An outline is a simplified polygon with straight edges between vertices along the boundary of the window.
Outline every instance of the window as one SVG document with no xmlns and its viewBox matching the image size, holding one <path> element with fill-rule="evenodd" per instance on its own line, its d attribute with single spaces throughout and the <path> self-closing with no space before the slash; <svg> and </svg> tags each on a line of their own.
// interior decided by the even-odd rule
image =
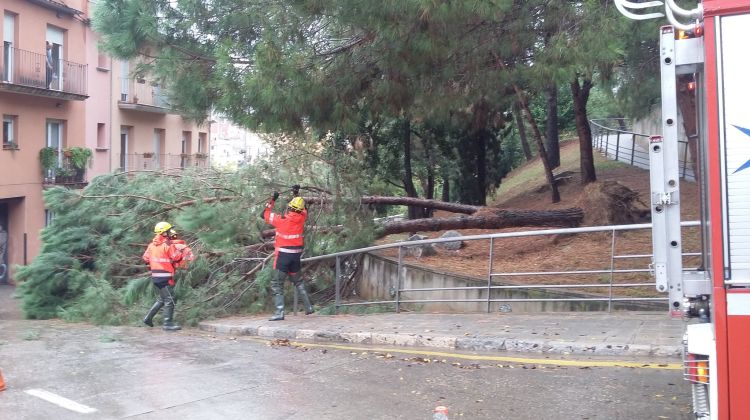
<svg viewBox="0 0 750 420">
<path fill-rule="evenodd" d="M 180 167 L 184 168 L 188 166 L 190 162 L 188 155 L 191 153 L 191 132 L 187 131 L 183 131 L 182 135 L 181 148 L 181 160 Z"/>
<path fill-rule="evenodd" d="M 121 93 L 120 102 L 127 102 L 129 99 L 129 76 L 130 72 L 129 67 L 129 62 L 123 59 L 120 63 L 120 67 Z"/>
<path fill-rule="evenodd" d="M 16 15 L 6 12 L 4 13 L 3 39 L 3 62 L 4 64 L 2 77 L 3 81 L 12 82 L 13 80 L 14 54 L 15 30 L 15 23 Z"/>
<path fill-rule="evenodd" d="M 17 126 L 16 119 L 17 121 L 17 116 L 11 115 L 3 115 L 3 119 L 2 144 L 3 149 L 14 149 L 18 148 L 16 128 Z"/>
<path fill-rule="evenodd" d="M 46 59 L 50 67 L 47 68 L 46 75 L 47 88 L 54 90 L 62 90 L 65 85 L 63 78 L 65 75 L 62 71 L 64 68 L 64 48 L 65 30 L 63 29 L 48 25 L 47 30 L 45 51 Z"/>
<path fill-rule="evenodd" d="M 160 155 L 164 154 L 165 144 L 164 146 L 165 131 L 164 129 L 154 128 L 153 143 L 153 154 L 154 152 L 153 161 L 154 167 L 157 168 L 159 167 Z"/>
<path fill-rule="evenodd" d="M 108 70 L 110 69 L 111 61 L 109 56 L 103 51 L 99 50 L 98 53 L 98 57 L 97 68 L 101 70 Z"/>
<path fill-rule="evenodd" d="M 106 133 L 106 125 L 103 123 L 98 123 L 97 126 L 97 149 L 108 149 L 108 145 Z"/>
<path fill-rule="evenodd" d="M 121 126 L 120 141 L 120 167 L 122 171 L 128 171 L 129 160 L 128 157 L 129 148 L 130 126 Z"/>
<path fill-rule="evenodd" d="M 45 209 L 45 227 L 50 226 L 52 223 L 54 218 L 54 214 L 51 210 L 47 209 Z"/>
<path fill-rule="evenodd" d="M 46 136 L 46 146 L 55 149 L 57 153 L 57 160 L 56 167 L 62 167 L 63 163 L 62 156 L 63 158 L 63 142 L 64 122 L 57 120 L 47 120 L 46 127 L 47 131 Z M 56 168 L 48 168 L 45 174 L 45 178 L 49 178 L 54 179 L 56 174 Z"/>
<path fill-rule="evenodd" d="M 198 144 L 198 148 L 197 153 L 205 154 L 207 150 L 206 149 L 206 133 L 199 133 Z"/>
</svg>

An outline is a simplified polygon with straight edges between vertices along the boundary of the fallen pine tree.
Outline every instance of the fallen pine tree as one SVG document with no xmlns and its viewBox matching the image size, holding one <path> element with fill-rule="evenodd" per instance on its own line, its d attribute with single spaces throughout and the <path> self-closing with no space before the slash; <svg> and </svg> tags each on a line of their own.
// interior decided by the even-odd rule
<svg viewBox="0 0 750 420">
<path fill-rule="evenodd" d="M 466 229 L 499 229 L 517 227 L 575 227 L 580 225 L 584 216 L 583 210 L 577 207 L 557 210 L 515 210 L 486 207 L 406 197 L 363 196 L 357 201 L 364 205 L 398 205 L 413 206 L 464 214 L 469 216 L 442 218 L 425 218 L 421 219 L 388 221 L 377 227 L 375 232 L 377 239 L 391 234 Z M 318 197 L 304 197 L 306 202 L 311 205 L 326 205 L 330 200 Z M 337 232 L 338 227 L 320 227 L 319 231 L 331 233 Z M 274 229 L 263 230 L 262 237 L 267 238 L 273 237 Z"/>
<path fill-rule="evenodd" d="M 178 320 L 189 325 L 210 317 L 263 311 L 267 308 L 273 248 L 268 226 L 258 217 L 272 191 L 282 187 L 251 166 L 236 173 L 185 171 L 176 173 L 116 174 L 97 177 L 84 191 L 53 188 L 45 192 L 45 203 L 54 215 L 54 220 L 42 233 L 43 248 L 32 263 L 19 269 L 15 277 L 20 283 L 23 311 L 28 318 L 60 317 L 71 320 L 84 320 L 101 324 L 138 324 L 155 297 L 148 269 L 140 259 L 143 251 L 153 235 L 153 225 L 165 219 L 174 224 L 197 257 L 190 267 L 177 275 Z M 382 196 L 357 196 L 354 191 L 341 190 L 337 199 L 320 189 L 308 188 L 307 192 L 318 193 L 305 198 L 310 205 L 306 236 L 305 256 L 311 256 L 368 246 L 378 237 L 392 233 L 472 228 L 491 229 L 528 226 L 576 226 L 584 213 L 579 209 L 540 211 L 503 210 L 430 200 Z M 458 217 L 389 221 L 380 225 L 374 222 L 373 205 L 412 205 L 460 213 Z M 310 282 L 313 299 L 322 305 L 333 296 L 332 267 L 326 261 L 305 268 L 305 279 Z M 344 263 L 349 267 L 342 290 L 353 290 L 357 264 L 353 259 Z M 290 195 L 283 190 L 275 211 L 281 212 Z"/>
</svg>

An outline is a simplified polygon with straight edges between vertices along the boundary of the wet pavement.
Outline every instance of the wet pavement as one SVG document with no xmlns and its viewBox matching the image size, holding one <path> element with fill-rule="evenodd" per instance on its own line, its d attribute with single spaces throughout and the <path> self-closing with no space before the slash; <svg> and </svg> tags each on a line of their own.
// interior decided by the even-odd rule
<svg viewBox="0 0 750 420">
<path fill-rule="evenodd" d="M 638 365 L 624 367 L 614 362 L 615 356 L 528 354 L 515 360 L 489 354 L 515 354 L 519 352 L 448 351 L 447 347 L 403 347 L 404 343 L 421 335 L 425 340 L 451 333 L 454 337 L 509 330 L 506 334 L 520 338 L 521 326 L 533 326 L 559 340 L 571 338 L 575 331 L 562 320 L 546 317 L 510 326 L 508 314 L 461 316 L 426 314 L 385 314 L 366 316 L 289 316 L 286 321 L 273 323 L 257 318 L 258 334 L 308 334 L 317 344 L 300 344 L 280 338 L 265 339 L 189 329 L 172 333 L 148 327 L 101 327 L 83 323 L 23 320 L 0 286 L 0 364 L 8 390 L 0 392 L 0 420 L 93 419 L 428 419 L 437 405 L 449 406 L 449 418 L 484 419 L 529 419 L 552 418 L 580 419 L 689 418 L 690 391 L 673 359 L 648 356 Z M 336 334 L 325 339 L 314 326 L 337 331 L 338 337 L 346 337 L 349 330 L 370 336 L 371 344 L 336 345 Z M 613 317 L 610 338 L 615 339 L 637 320 L 650 322 L 633 314 L 632 319 L 616 328 Z M 386 346 L 390 336 L 409 337 L 393 346 Z M 656 334 L 644 325 L 635 338 Z M 234 325 L 248 325 L 236 317 Z M 451 321 L 437 326 L 436 319 Z M 603 326 L 603 319 L 589 324 Z M 659 358 L 662 364 L 648 365 Z"/>
<path fill-rule="evenodd" d="M 420 347 L 472 351 L 505 352 L 525 352 L 550 354 L 603 355 L 632 357 L 649 356 L 680 358 L 685 321 L 671 318 L 667 313 L 652 312 L 551 313 L 523 314 L 505 313 L 477 314 L 397 313 L 323 316 L 317 315 L 287 315 L 284 321 L 267 322 L 267 316 L 225 318 L 200 323 L 199 328 L 204 331 L 238 336 L 245 335 L 269 338 L 281 338 L 312 342 L 332 342 L 356 344 Z"/>
</svg>

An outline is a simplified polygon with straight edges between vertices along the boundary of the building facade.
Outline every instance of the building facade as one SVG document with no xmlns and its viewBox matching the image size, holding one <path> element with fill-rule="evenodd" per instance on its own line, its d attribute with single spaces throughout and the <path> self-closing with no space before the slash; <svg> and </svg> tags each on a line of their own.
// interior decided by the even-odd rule
<svg viewBox="0 0 750 420">
<path fill-rule="evenodd" d="M 62 185 L 68 188 L 83 188 L 94 176 L 117 171 L 134 171 L 207 166 L 210 147 L 210 125 L 200 126 L 171 111 L 157 81 L 131 77 L 132 63 L 112 59 L 97 48 L 99 36 L 92 30 L 88 20 L 91 4 L 89 0 L 3 0 L 0 4 L 0 31 L 3 35 L 3 52 L 0 58 L 0 112 L 3 118 L 3 135 L 0 153 L 0 242 L 0 283 L 12 280 L 12 265 L 30 263 L 40 250 L 40 232 L 54 217 L 44 206 L 43 191 L 51 186 Z"/>
<path fill-rule="evenodd" d="M 211 166 L 220 170 L 235 170 L 240 166 L 249 163 L 268 152 L 268 146 L 264 141 L 262 136 L 257 133 L 248 130 L 233 123 L 229 120 L 219 115 L 214 115 L 211 121 L 212 122 L 210 134 L 211 162 Z"/>
</svg>

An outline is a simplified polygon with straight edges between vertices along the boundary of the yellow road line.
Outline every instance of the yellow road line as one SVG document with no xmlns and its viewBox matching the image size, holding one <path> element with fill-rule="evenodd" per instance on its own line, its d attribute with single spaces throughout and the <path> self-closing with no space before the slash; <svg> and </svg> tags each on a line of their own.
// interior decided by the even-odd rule
<svg viewBox="0 0 750 420">
<path fill-rule="evenodd" d="M 289 345 L 297 347 L 323 348 L 354 351 L 392 353 L 428 356 L 457 359 L 530 364 L 581 367 L 623 367 L 647 369 L 682 370 L 684 366 L 680 363 L 667 363 L 661 364 L 630 361 L 565 360 L 557 359 L 542 359 L 518 357 L 479 355 L 474 355 L 423 350 L 361 347 L 331 344 L 309 343 L 289 341 Z M 275 340 L 252 337 L 247 340 L 269 343 Z"/>
</svg>

